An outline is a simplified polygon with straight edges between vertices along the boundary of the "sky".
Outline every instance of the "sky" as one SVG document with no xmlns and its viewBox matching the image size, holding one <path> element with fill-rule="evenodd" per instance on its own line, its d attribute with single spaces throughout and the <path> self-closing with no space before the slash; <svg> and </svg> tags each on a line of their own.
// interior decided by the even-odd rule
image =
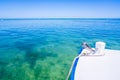
<svg viewBox="0 0 120 80">
<path fill-rule="evenodd" d="M 0 0 L 0 18 L 120 18 L 120 0 Z"/>
</svg>

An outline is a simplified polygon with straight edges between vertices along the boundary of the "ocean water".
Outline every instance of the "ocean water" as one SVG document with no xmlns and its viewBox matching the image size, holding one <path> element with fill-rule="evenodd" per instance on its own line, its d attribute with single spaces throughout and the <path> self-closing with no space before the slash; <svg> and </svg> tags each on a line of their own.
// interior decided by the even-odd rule
<svg viewBox="0 0 120 80">
<path fill-rule="evenodd" d="M 106 42 L 106 48 L 111 49 L 120 50 L 120 19 L 32 19 L 2 19 L 0 21 L 0 80 L 65 80 L 67 76 L 69 70 L 73 59 L 78 53 L 81 47 L 81 43 L 83 42 L 87 42 L 91 47 L 95 47 L 95 42 L 99 41 L 103 41 Z"/>
</svg>

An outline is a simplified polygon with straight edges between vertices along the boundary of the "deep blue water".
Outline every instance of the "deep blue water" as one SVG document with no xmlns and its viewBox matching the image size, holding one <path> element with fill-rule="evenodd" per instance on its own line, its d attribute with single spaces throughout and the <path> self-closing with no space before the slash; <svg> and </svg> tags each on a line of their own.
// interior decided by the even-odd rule
<svg viewBox="0 0 120 80">
<path fill-rule="evenodd" d="M 111 49 L 115 49 L 120 50 L 120 19 L 33 19 L 35 20 L 29 19 L 1 19 L 0 22 L 0 80 L 65 80 L 72 61 L 79 51 L 82 42 L 87 42 L 90 46 L 94 47 L 96 41 L 102 41 L 106 42 L 106 48 Z"/>
</svg>

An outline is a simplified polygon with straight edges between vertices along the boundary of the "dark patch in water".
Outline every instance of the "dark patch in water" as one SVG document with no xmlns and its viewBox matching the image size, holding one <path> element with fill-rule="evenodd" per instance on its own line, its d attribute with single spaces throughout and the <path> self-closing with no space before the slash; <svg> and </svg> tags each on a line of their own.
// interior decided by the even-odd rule
<svg viewBox="0 0 120 80">
<path fill-rule="evenodd" d="M 34 66 L 36 62 L 36 60 L 41 59 L 39 60 L 43 60 L 47 58 L 48 57 L 57 57 L 59 55 L 55 54 L 42 50 L 41 48 L 41 51 L 37 51 L 31 50 L 27 51 L 25 56 L 25 60 L 29 62 L 28 63 L 32 66 L 30 67 L 34 67 Z"/>
<path fill-rule="evenodd" d="M 31 68 L 33 68 L 36 62 L 36 60 L 41 59 L 39 60 L 43 60 L 47 58 L 48 57 L 57 57 L 58 55 L 50 52 L 48 51 L 46 50 L 48 49 L 41 48 L 40 51 L 34 50 L 33 47 L 34 49 L 34 44 L 30 44 L 21 42 L 16 42 L 15 45 L 15 47 L 19 49 L 20 50 L 21 50 L 25 51 L 26 55 L 25 53 L 25 61 L 27 61 L 31 66 Z"/>
<path fill-rule="evenodd" d="M 33 53 L 29 51 L 30 52 L 26 52 L 25 56 L 25 60 L 29 63 L 31 68 L 33 68 L 36 62 L 36 61 L 39 57 L 39 53 Z"/>
</svg>

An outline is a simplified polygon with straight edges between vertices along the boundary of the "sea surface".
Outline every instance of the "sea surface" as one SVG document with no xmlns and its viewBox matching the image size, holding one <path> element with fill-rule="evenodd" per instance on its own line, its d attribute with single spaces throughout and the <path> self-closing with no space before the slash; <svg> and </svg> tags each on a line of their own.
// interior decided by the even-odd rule
<svg viewBox="0 0 120 80">
<path fill-rule="evenodd" d="M 91 47 L 95 47 L 95 43 L 98 41 L 102 41 L 106 43 L 106 47 L 107 49 L 111 49 L 120 50 L 120 19 L 98 19 L 100 18 L 92 19 L 74 19 L 70 18 L 66 19 L 61 19 L 57 18 L 59 19 L 0 19 L 0 80 L 65 80 L 67 76 L 69 70 L 72 63 L 73 58 L 77 55 L 81 47 L 81 43 L 83 42 L 87 42 Z"/>
</svg>

